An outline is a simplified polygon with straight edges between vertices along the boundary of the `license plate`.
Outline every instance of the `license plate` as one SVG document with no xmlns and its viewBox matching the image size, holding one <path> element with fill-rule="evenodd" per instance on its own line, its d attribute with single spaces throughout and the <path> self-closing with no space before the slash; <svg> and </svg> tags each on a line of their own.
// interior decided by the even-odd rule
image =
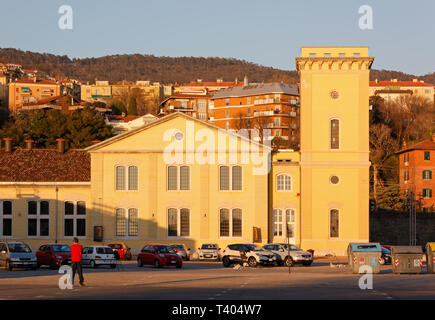
<svg viewBox="0 0 435 320">
<path fill-rule="evenodd" d="M 204 255 L 204 257 L 209 258 L 213 257 L 209 254 L 205 254 L 207 255 Z"/>
<path fill-rule="evenodd" d="M 176 263 L 176 261 L 171 261 L 171 263 Z"/>
</svg>

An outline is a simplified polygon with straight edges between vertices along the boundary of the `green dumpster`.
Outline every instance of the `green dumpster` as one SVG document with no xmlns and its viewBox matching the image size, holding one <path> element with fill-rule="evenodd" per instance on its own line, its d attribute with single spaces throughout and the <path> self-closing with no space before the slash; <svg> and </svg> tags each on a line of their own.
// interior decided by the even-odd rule
<svg viewBox="0 0 435 320">
<path fill-rule="evenodd" d="M 382 253 L 381 247 L 379 243 L 350 243 L 348 247 L 348 261 L 353 273 L 366 273 L 365 269 L 360 271 L 360 266 L 368 266 L 372 268 L 372 273 L 380 273 L 380 261 Z"/>
<path fill-rule="evenodd" d="M 404 273 L 422 273 L 423 256 L 423 252 L 421 246 L 391 246 L 392 268 L 392 272 L 397 274 Z"/>
<path fill-rule="evenodd" d="M 435 243 L 427 243 L 425 249 L 426 247 L 426 254 L 427 268 L 427 272 L 430 273 L 435 273 Z"/>
</svg>

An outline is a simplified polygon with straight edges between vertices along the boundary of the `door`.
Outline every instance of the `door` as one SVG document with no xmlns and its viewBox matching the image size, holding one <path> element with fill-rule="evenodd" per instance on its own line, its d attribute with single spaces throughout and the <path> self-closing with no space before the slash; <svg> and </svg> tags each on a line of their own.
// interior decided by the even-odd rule
<svg viewBox="0 0 435 320">
<path fill-rule="evenodd" d="M 273 210 L 272 224 L 273 228 L 273 242 L 280 242 L 294 244 L 296 243 L 296 210 L 291 208 L 277 208 Z"/>
</svg>

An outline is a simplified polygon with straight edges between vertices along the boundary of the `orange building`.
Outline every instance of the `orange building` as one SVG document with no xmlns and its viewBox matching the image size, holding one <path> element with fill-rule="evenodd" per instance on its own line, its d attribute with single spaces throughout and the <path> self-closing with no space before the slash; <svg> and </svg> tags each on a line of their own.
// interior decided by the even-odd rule
<svg viewBox="0 0 435 320">
<path fill-rule="evenodd" d="M 37 80 L 36 78 L 31 80 L 27 79 L 16 80 L 16 81 L 9 83 L 9 109 L 11 113 L 16 113 L 19 108 L 25 104 L 36 102 L 39 100 L 51 97 L 60 95 L 60 84 L 54 81 L 42 80 Z"/>
<path fill-rule="evenodd" d="M 435 133 L 431 139 L 425 140 L 407 148 L 400 150 L 397 154 L 399 157 L 399 176 L 400 188 L 405 194 L 414 193 L 415 197 L 414 198 L 421 207 L 433 207 L 435 203 L 432 192 L 435 188 L 435 182 L 431 175 L 435 169 Z"/>
<path fill-rule="evenodd" d="M 167 98 L 163 100 L 159 106 L 159 116 L 167 115 L 174 112 L 181 112 L 198 119 L 206 121 L 208 120 L 208 113 L 210 100 L 212 97 L 212 95 L 206 94 L 189 94 L 175 93 Z"/>
<path fill-rule="evenodd" d="M 233 87 L 220 90 L 213 96 L 209 111 L 210 121 L 218 127 L 237 130 L 242 129 L 271 129 L 271 135 L 295 141 L 298 140 L 299 128 L 299 93 L 296 85 L 280 83 L 265 83 L 263 84 L 251 84 L 238 87 Z"/>
</svg>

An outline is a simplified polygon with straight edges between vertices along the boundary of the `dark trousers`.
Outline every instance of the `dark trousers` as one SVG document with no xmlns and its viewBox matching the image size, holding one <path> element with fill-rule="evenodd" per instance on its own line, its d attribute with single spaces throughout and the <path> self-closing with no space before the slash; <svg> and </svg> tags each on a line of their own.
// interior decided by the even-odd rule
<svg viewBox="0 0 435 320">
<path fill-rule="evenodd" d="M 79 280 L 81 284 L 85 281 L 84 280 L 82 270 L 82 266 L 81 262 L 71 262 L 72 274 L 72 284 L 74 284 L 74 279 L 76 271 L 77 272 L 79 276 Z"/>
</svg>

